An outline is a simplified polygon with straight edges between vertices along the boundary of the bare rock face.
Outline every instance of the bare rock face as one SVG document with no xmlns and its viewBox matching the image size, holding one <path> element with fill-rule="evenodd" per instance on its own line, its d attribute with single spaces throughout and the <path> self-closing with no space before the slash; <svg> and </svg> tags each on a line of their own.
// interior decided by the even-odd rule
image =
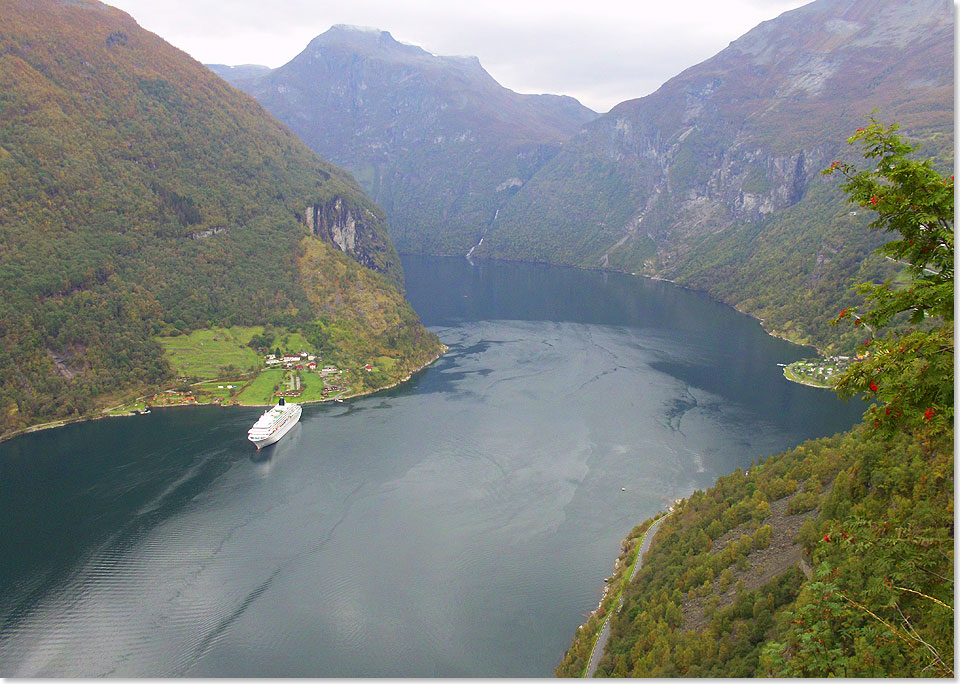
<svg viewBox="0 0 960 684">
<path fill-rule="evenodd" d="M 339 197 L 324 205 L 313 205 L 306 208 L 305 213 L 305 222 L 308 228 L 316 235 L 322 237 L 336 246 L 339 250 L 354 256 L 357 252 L 357 221 L 353 213 Z"/>
<path fill-rule="evenodd" d="M 376 227 L 382 220 L 370 211 L 361 207 L 352 205 L 339 196 L 325 202 L 305 207 L 301 222 L 314 234 L 328 242 L 366 268 L 382 273 L 395 280 L 399 270 L 399 258 L 391 244 L 384 239 Z"/>
</svg>

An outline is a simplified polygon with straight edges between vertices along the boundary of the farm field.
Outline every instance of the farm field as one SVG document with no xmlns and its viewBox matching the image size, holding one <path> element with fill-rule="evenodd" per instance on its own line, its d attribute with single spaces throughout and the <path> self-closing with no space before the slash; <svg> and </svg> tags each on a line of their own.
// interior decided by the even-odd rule
<svg viewBox="0 0 960 684">
<path fill-rule="evenodd" d="M 164 357 L 179 376 L 201 380 L 215 379 L 238 374 L 255 372 L 258 366 L 258 354 L 246 345 L 252 337 L 263 333 L 263 326 L 242 327 L 234 326 L 230 328 L 215 328 L 196 330 L 189 334 L 170 337 L 157 337 L 158 342 L 164 347 Z M 299 333 L 295 336 L 302 339 Z"/>
<path fill-rule="evenodd" d="M 286 372 L 281 369 L 272 369 L 260 372 L 235 398 L 242 404 L 272 404 L 277 402 L 274 393 L 276 387 L 283 379 Z"/>
<path fill-rule="evenodd" d="M 162 406 L 190 404 L 210 404 L 271 405 L 277 402 L 277 390 L 299 390 L 299 396 L 286 398 L 290 401 L 299 402 L 322 401 L 374 391 L 389 382 L 385 374 L 396 369 L 397 360 L 388 356 L 374 357 L 369 370 L 354 368 L 324 378 L 310 369 L 294 370 L 264 366 L 261 355 L 266 349 L 253 350 L 248 344 L 256 337 L 264 338 L 265 348 L 285 354 L 304 352 L 316 354 L 318 364 L 323 365 L 318 353 L 301 333 L 272 329 L 266 332 L 263 326 L 234 326 L 229 328 L 213 328 L 197 330 L 187 335 L 156 337 L 164 350 L 164 356 L 178 377 L 178 387 L 151 398 L 142 397 L 105 410 L 107 415 L 125 415 L 132 411 L 142 411 L 151 405 Z M 337 386 L 345 389 L 331 391 L 325 398 L 323 391 L 325 386 Z M 292 378 L 299 378 L 299 387 L 288 386 Z"/>
<path fill-rule="evenodd" d="M 249 379 L 220 379 L 197 384 L 193 387 L 196 393 L 198 401 L 202 403 L 208 403 L 211 401 L 219 401 L 225 403 L 231 403 L 249 381 Z"/>
</svg>

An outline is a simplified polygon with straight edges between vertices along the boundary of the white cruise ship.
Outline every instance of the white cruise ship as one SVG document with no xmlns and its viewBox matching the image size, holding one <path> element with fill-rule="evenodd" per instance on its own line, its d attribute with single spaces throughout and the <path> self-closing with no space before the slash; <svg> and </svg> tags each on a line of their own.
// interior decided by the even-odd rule
<svg viewBox="0 0 960 684">
<path fill-rule="evenodd" d="M 278 405 L 268 409 L 248 431 L 248 439 L 256 445 L 258 450 L 276 442 L 284 436 L 299 420 L 302 410 L 298 403 L 286 404 L 282 396 Z"/>
</svg>

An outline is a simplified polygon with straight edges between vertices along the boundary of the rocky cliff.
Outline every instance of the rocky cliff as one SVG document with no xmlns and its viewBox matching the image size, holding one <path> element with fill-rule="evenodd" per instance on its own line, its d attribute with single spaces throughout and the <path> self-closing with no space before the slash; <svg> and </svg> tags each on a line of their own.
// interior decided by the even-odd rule
<svg viewBox="0 0 960 684">
<path fill-rule="evenodd" d="M 311 232 L 351 257 L 363 266 L 388 276 L 402 292 L 403 282 L 399 257 L 394 247 L 378 229 L 382 224 L 382 218 L 374 210 L 350 203 L 339 195 L 322 203 L 311 204 L 304 208 L 302 222 Z"/>
</svg>

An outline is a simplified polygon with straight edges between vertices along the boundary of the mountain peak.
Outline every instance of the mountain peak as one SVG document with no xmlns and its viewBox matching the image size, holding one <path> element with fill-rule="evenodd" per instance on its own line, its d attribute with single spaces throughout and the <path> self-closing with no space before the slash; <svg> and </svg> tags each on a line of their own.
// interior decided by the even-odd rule
<svg viewBox="0 0 960 684">
<path fill-rule="evenodd" d="M 367 55 L 375 55 L 382 58 L 404 58 L 430 56 L 429 53 L 416 46 L 399 42 L 387 31 L 376 28 L 343 24 L 336 24 L 312 40 L 305 51 L 309 54 L 320 50 L 334 48 Z"/>
<path fill-rule="evenodd" d="M 328 36 L 332 38 L 342 38 L 363 40 L 368 39 L 396 41 L 389 32 L 374 27 L 344 24 L 334 24 L 325 32 L 319 37 Z"/>
</svg>

